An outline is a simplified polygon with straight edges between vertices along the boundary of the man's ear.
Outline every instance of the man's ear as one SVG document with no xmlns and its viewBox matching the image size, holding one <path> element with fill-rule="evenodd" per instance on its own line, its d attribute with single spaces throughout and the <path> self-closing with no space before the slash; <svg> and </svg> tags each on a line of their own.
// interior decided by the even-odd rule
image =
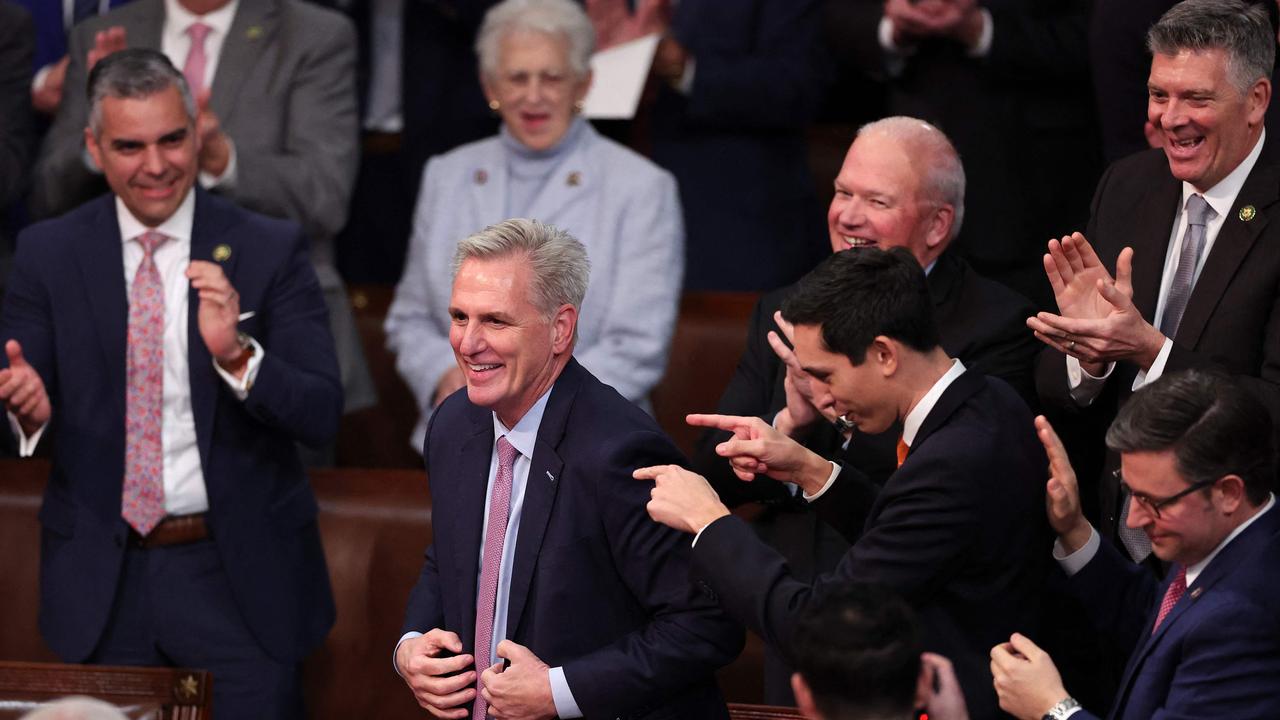
<svg viewBox="0 0 1280 720">
<path fill-rule="evenodd" d="M 890 377 L 897 372 L 900 347 L 896 341 L 886 336 L 877 336 L 868 348 L 867 355 L 867 362 L 874 362 L 884 377 Z"/>
<path fill-rule="evenodd" d="M 567 351 L 572 347 L 578 314 L 578 309 L 569 304 L 564 304 L 557 310 L 552 322 L 552 349 L 554 354 L 558 355 Z"/>
<path fill-rule="evenodd" d="M 1241 509 L 1247 502 L 1247 497 L 1244 479 L 1237 475 L 1232 474 L 1221 478 L 1211 492 L 1218 497 L 1219 508 L 1225 514 L 1230 515 Z"/>
<path fill-rule="evenodd" d="M 791 674 L 790 682 L 798 707 L 802 715 L 810 720 L 822 720 L 822 716 L 816 707 L 811 690 L 799 672 Z"/>
<path fill-rule="evenodd" d="M 925 239 L 928 248 L 934 249 L 947 240 L 951 233 L 955 218 L 955 208 L 949 204 L 942 204 L 933 212 Z"/>
</svg>

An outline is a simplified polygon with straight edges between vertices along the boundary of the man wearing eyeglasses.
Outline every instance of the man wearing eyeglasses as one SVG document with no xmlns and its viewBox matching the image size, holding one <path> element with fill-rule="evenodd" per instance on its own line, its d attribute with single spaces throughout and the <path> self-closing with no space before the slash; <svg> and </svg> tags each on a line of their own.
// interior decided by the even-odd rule
<svg viewBox="0 0 1280 720">
<path fill-rule="evenodd" d="M 1171 565 L 1163 583 L 1100 538 L 1081 513 L 1076 479 L 1060 440 L 1043 417 L 1037 418 L 1037 428 L 1050 458 L 1048 517 L 1058 535 L 1053 554 L 1069 578 L 1069 588 L 1084 601 L 1097 631 L 1110 635 L 1131 654 L 1108 719 L 1232 717 L 1237 718 L 1275 718 L 1280 700 L 1280 570 L 1280 516 L 1269 488 L 1275 471 L 1271 421 L 1261 401 L 1230 379 L 1197 371 L 1166 375 L 1133 395 L 1107 432 L 1107 446 L 1121 456 L 1120 480 L 1130 495 L 1127 526 L 1144 531 L 1157 558 Z M 1068 694 L 1050 657 L 1021 634 L 992 649 L 992 672 L 1001 707 L 1018 718 L 1055 720 L 1091 718 Z"/>
</svg>

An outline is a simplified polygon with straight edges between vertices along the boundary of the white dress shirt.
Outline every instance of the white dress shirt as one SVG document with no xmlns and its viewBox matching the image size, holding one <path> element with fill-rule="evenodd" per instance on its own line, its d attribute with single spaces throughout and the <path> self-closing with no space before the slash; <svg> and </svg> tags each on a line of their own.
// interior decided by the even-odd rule
<svg viewBox="0 0 1280 720">
<path fill-rule="evenodd" d="M 1213 211 L 1213 215 L 1206 224 L 1205 243 L 1193 274 L 1192 283 L 1193 290 L 1221 229 L 1229 216 L 1239 193 L 1260 156 L 1266 135 L 1265 129 L 1249 154 L 1229 175 L 1201 195 Z M 1158 328 L 1162 320 L 1168 296 L 1176 270 L 1188 221 L 1186 206 L 1191 195 L 1200 192 L 1188 182 L 1183 182 L 1181 200 L 1174 220 L 1172 233 L 1167 247 L 1153 325 Z M 1108 363 L 1102 375 L 1095 377 L 1082 368 L 1078 359 L 1068 355 L 1067 360 L 1068 387 L 1071 397 L 1079 406 L 1089 406 L 1097 396 L 1114 369 L 1114 363 Z M 1156 380 L 1162 375 L 1173 346 L 1173 340 L 1166 337 L 1161 349 L 1149 369 L 1140 370 L 1133 383 L 1132 391 Z"/>
<path fill-rule="evenodd" d="M 482 540 L 477 558 L 477 597 L 485 551 L 484 540 L 488 533 L 490 502 L 499 464 L 497 452 L 497 440 L 504 436 L 519 453 L 514 461 L 509 511 L 495 601 L 495 609 L 488 660 L 481 667 L 492 665 L 500 660 L 496 654 L 497 645 L 506 638 L 512 573 L 525 492 L 538 432 L 551 390 L 547 390 L 510 430 L 493 414 L 494 441 L 485 494 L 484 519 L 481 535 Z M 548 672 L 557 716 L 566 719 L 583 717 L 566 680 L 562 667 L 551 667 Z M 407 639 L 421 636 L 423 632 L 411 631 L 404 634 L 397 644 L 396 649 Z M 480 648 L 475 648 L 479 661 Z M 396 655 L 393 651 L 393 667 Z"/>
<path fill-rule="evenodd" d="M 232 0 L 226 5 L 201 17 L 188 11 L 176 0 L 164 0 L 165 16 L 161 36 L 161 50 L 180 72 L 184 67 L 191 45 L 191 39 L 187 32 L 192 24 L 201 22 L 210 28 L 204 43 L 206 60 L 203 84 L 205 88 L 212 88 L 223 46 L 231 28 L 240 0 Z M 207 189 L 215 187 L 229 188 L 234 186 L 236 175 L 236 154 L 234 145 L 228 136 L 230 155 L 228 163 L 222 175 L 217 177 L 204 172 L 199 173 L 201 186 Z"/>
<path fill-rule="evenodd" d="M 169 516 L 207 511 L 208 499 L 198 449 L 191 399 L 188 353 L 188 301 L 190 282 L 184 274 L 189 264 L 194 211 L 194 192 L 190 192 L 171 217 L 155 228 L 150 228 L 135 218 L 117 197 L 116 204 L 120 235 L 123 243 L 123 266 L 127 296 L 144 255 L 137 238 L 147 231 L 154 230 L 168 236 L 168 240 L 158 246 L 152 255 L 164 289 L 163 374 L 161 438 L 165 511 Z M 214 368 L 237 396 L 244 400 L 260 365 L 264 350 L 254 341 L 254 352 L 243 378 L 237 379 L 214 363 Z M 18 438 L 22 457 L 32 454 L 45 428 L 41 428 L 27 438 L 11 413 L 10 422 Z"/>
</svg>

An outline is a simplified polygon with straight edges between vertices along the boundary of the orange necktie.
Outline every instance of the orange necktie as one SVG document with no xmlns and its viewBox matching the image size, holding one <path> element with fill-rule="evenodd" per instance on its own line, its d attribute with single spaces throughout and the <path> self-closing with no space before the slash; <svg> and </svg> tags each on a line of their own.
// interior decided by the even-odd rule
<svg viewBox="0 0 1280 720">
<path fill-rule="evenodd" d="M 897 466 L 901 467 L 908 455 L 909 447 L 901 436 L 900 437 L 897 444 Z"/>
</svg>

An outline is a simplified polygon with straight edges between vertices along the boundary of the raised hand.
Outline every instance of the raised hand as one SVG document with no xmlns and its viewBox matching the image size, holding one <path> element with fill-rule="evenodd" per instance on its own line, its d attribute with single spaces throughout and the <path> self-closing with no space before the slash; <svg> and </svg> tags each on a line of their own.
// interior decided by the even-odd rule
<svg viewBox="0 0 1280 720">
<path fill-rule="evenodd" d="M 732 432 L 734 437 L 716 446 L 716 454 L 729 459 L 732 469 L 740 479 L 748 481 L 762 473 L 779 480 L 797 483 L 807 494 L 814 494 L 825 484 L 832 470 L 830 463 L 777 430 L 757 417 L 691 414 L 685 418 L 689 425 L 715 428 Z"/>
<path fill-rule="evenodd" d="M 10 367 L 0 370 L 0 399 L 7 411 L 16 417 L 25 434 L 29 436 L 45 425 L 51 417 L 51 406 L 44 383 L 36 370 L 25 360 L 20 343 L 11 339 L 4 344 Z"/>
<path fill-rule="evenodd" d="M 226 170 L 230 160 L 231 148 L 229 139 L 221 129 L 220 120 L 210 107 L 210 91 L 206 89 L 200 93 L 197 102 L 196 132 L 200 143 L 199 160 L 200 170 L 216 178 L 221 177 Z"/>
<path fill-rule="evenodd" d="M 1068 696 L 1058 671 L 1049 655 L 1023 635 L 1014 632 L 1009 642 L 998 645 L 992 649 L 990 666 L 993 677 L 993 683 L 1002 709 L 1021 720 L 1037 720 L 1045 715 L 1054 705 Z"/>
<path fill-rule="evenodd" d="M 436 628 L 422 636 L 406 640 L 400 644 L 396 652 L 396 666 L 418 703 L 433 716 L 439 718 L 461 719 L 470 717 L 470 713 L 464 706 L 475 698 L 476 673 L 472 667 L 474 660 L 472 655 L 460 654 L 463 648 L 461 641 L 455 633 Z"/>
<path fill-rule="evenodd" d="M 1090 538 L 1092 530 L 1081 509 L 1078 483 L 1064 446 L 1045 416 L 1036 416 L 1035 421 L 1037 434 L 1043 445 L 1049 460 L 1049 478 L 1046 488 L 1046 507 L 1049 524 L 1058 534 L 1065 550 L 1070 553 L 1080 549 Z"/>
<path fill-rule="evenodd" d="M 197 318 L 200 334 L 213 358 L 225 367 L 234 363 L 242 357 L 244 350 L 239 342 L 237 328 L 240 310 L 238 294 L 225 275 L 220 265 L 210 261 L 192 260 L 186 272 L 192 286 L 198 293 L 198 305 Z"/>
<path fill-rule="evenodd" d="M 96 33 L 94 47 L 89 50 L 86 55 L 86 72 L 91 71 L 98 61 L 110 54 L 125 49 L 127 45 L 127 34 L 125 28 L 121 26 L 111 26 Z"/>
<path fill-rule="evenodd" d="M 829 397 L 822 399 L 816 397 L 811 376 L 802 368 L 792 349 L 794 345 L 794 326 L 785 320 L 780 312 L 775 312 L 773 318 L 785 337 L 786 342 L 773 330 L 766 335 L 772 349 L 786 368 L 784 383 L 786 406 L 776 419 L 776 428 L 792 438 L 819 420 L 834 421 L 836 415 Z"/>
<path fill-rule="evenodd" d="M 715 520 L 730 513 L 703 476 L 675 465 L 662 465 L 641 468 L 633 471 L 633 477 L 639 480 L 651 480 L 656 484 L 651 492 L 651 500 L 645 507 L 653 520 L 679 531 L 694 534 Z"/>
</svg>

